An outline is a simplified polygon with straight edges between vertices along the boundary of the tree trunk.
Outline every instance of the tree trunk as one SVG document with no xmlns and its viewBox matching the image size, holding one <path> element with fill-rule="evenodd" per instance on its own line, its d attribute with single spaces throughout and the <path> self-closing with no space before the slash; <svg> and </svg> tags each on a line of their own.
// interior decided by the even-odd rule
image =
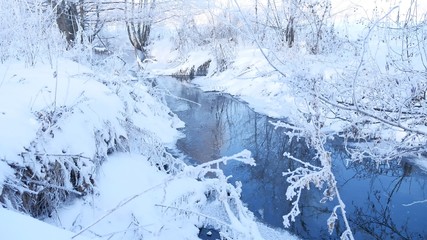
<svg viewBox="0 0 427 240">
<path fill-rule="evenodd" d="M 137 3 L 133 0 L 129 4 L 128 0 L 125 0 L 126 23 L 126 27 L 129 39 L 131 43 L 135 50 L 135 53 L 138 63 L 142 63 L 145 59 L 147 55 L 146 47 L 148 46 L 153 20 L 152 21 L 153 16 L 152 16 L 155 6 L 155 0 L 141 0 Z M 135 10 L 139 11 L 135 15 Z M 130 8 L 128 7 L 130 4 Z"/>
<path fill-rule="evenodd" d="M 293 18 L 290 18 L 287 24 L 285 36 L 286 40 L 287 43 L 289 48 L 292 48 L 294 41 L 294 33 L 295 35 L 294 29 Z"/>
<path fill-rule="evenodd" d="M 54 8 L 56 8 L 57 19 L 56 19 L 58 26 L 59 30 L 63 33 L 70 47 L 74 45 L 77 33 L 79 29 L 78 22 L 78 14 L 77 7 L 75 3 L 63 0 L 59 3 L 53 0 L 51 3 Z"/>
</svg>

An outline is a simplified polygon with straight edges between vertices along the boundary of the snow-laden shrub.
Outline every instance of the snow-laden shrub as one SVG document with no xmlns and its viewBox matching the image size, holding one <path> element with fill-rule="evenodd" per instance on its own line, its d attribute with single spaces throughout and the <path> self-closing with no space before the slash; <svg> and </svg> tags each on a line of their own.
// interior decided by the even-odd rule
<svg viewBox="0 0 427 240">
<path fill-rule="evenodd" d="M 170 216 L 188 221 L 196 222 L 199 228 L 205 227 L 218 229 L 222 237 L 226 239 L 260 239 L 261 237 L 257 227 L 255 223 L 253 214 L 245 207 L 240 199 L 241 189 L 241 183 L 237 182 L 236 187 L 226 182 L 228 177 L 218 168 L 219 164 L 227 164 L 228 161 L 233 160 L 241 161 L 246 164 L 255 165 L 255 162 L 249 151 L 245 150 L 232 156 L 223 158 L 195 166 L 187 166 L 181 173 L 177 174 L 178 180 L 183 175 L 198 180 L 200 186 L 198 191 L 190 188 L 186 191 L 180 193 L 171 201 L 156 205 L 162 208 L 166 216 Z M 171 181 L 174 184 L 175 179 Z"/>
<path fill-rule="evenodd" d="M 243 27 L 243 23 L 235 12 L 221 11 L 214 7 L 208 11 L 211 13 L 205 13 L 199 16 L 193 17 L 187 17 L 181 20 L 181 24 L 177 28 L 177 35 L 174 40 L 176 48 L 184 58 L 195 48 L 204 49 L 208 49 L 214 57 L 214 61 L 217 71 L 224 71 L 233 61 L 236 56 L 236 50 L 237 44 L 240 40 L 241 36 L 241 31 Z"/>
<path fill-rule="evenodd" d="M 157 115 L 159 120 L 154 125 L 164 129 L 161 120 L 174 118 L 159 102 L 157 98 L 149 94 L 147 87 L 126 86 L 131 83 L 125 81 L 117 82 L 100 81 L 100 75 L 78 64 L 68 60 L 58 60 L 55 69 L 39 64 L 34 67 L 27 68 L 19 63 L 10 63 L 0 66 L 5 75 L 0 89 L 2 116 L 0 122 L 5 129 L 1 139 L 0 156 L 1 162 L 6 164 L 7 175 L 0 171 L 2 189 L 0 200 L 3 206 L 16 209 L 38 217 L 51 215 L 60 204 L 69 199 L 94 192 L 96 186 L 95 177 L 100 166 L 111 153 L 133 151 L 153 156 L 151 163 L 163 170 L 173 172 L 178 168 L 160 143 L 172 139 L 157 139 L 151 131 L 153 122 L 151 116 Z"/>
<path fill-rule="evenodd" d="M 65 42 L 62 38 L 55 21 L 55 15 L 52 8 L 43 1 L 39 0 L 33 1 L 0 1 L 0 21 L 2 25 L 0 32 L 0 46 L 0 63 L 10 58 L 17 59 L 25 62 L 28 65 L 34 65 L 42 57 L 49 56 L 52 60 L 52 56 L 56 56 L 63 50 L 65 50 Z"/>
<path fill-rule="evenodd" d="M 160 171 L 146 161 L 148 156 L 129 154 L 115 154 L 106 162 L 100 175 L 100 193 L 94 196 L 84 197 L 85 201 L 80 201 L 58 212 L 58 216 L 51 219 L 54 223 L 76 232 L 76 236 L 81 235 L 103 239 L 198 239 L 199 229 L 204 227 L 217 229 L 224 239 L 239 239 L 243 240 L 262 239 L 252 213 L 247 210 L 240 199 L 240 183 L 235 187 L 227 182 L 227 178 L 217 166 L 234 160 L 249 164 L 255 163 L 247 150 L 229 157 L 226 157 L 196 166 L 185 166 L 180 171 L 170 174 Z M 60 219 L 59 223 L 56 219 Z"/>
</svg>

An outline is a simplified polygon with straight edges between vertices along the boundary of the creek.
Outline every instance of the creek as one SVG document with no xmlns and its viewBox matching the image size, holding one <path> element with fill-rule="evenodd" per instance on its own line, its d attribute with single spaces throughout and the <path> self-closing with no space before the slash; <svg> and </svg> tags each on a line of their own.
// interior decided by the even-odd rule
<svg viewBox="0 0 427 240">
<path fill-rule="evenodd" d="M 186 136 L 177 141 L 177 149 L 186 156 L 186 161 L 192 164 L 202 163 L 237 153 L 245 149 L 250 150 L 257 165 L 253 167 L 235 162 L 231 162 L 221 167 L 226 175 L 233 175 L 229 182 L 241 181 L 243 185 L 241 199 L 260 221 L 274 228 L 283 228 L 283 215 L 287 214 L 291 208 L 291 203 L 287 200 L 285 195 L 288 184 L 282 174 L 288 169 L 295 169 L 296 163 L 282 155 L 285 151 L 300 159 L 310 161 L 315 155 L 303 140 L 290 139 L 281 129 L 275 129 L 270 122 L 277 120 L 255 112 L 244 103 L 226 94 L 215 92 L 204 92 L 190 84 L 182 83 L 172 78 L 165 77 L 155 80 L 158 87 L 165 90 L 167 103 L 170 108 L 187 125 L 182 131 Z M 333 161 L 333 170 L 337 180 L 341 196 L 346 205 L 347 216 L 356 239 L 427 239 L 427 202 L 410 204 L 427 199 L 427 174 L 408 162 L 392 163 L 388 166 L 378 166 L 370 162 L 352 164 L 347 163 L 348 156 L 344 148 L 343 140 L 338 138 L 327 143 L 327 149 L 331 152 Z M 322 191 L 312 187 L 308 191 L 304 191 L 300 200 L 301 214 L 287 230 L 303 239 L 338 239 L 344 230 L 341 215 L 331 236 L 328 232 L 327 221 L 336 203 L 336 198 L 333 202 L 319 203 L 323 196 Z"/>
</svg>

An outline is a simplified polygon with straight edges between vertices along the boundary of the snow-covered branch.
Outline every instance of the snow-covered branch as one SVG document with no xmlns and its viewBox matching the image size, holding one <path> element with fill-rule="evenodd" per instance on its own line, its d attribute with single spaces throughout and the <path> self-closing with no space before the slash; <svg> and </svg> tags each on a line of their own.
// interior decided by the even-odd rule
<svg viewBox="0 0 427 240">
<path fill-rule="evenodd" d="M 318 96 L 319 100 L 323 101 L 325 103 L 338 108 L 348 111 L 359 113 L 371 118 L 379 121 L 388 125 L 399 128 L 408 132 L 422 135 L 427 136 L 427 132 L 421 131 L 423 130 L 414 129 L 407 127 L 403 125 L 399 122 L 394 122 L 377 116 L 373 114 L 358 107 L 349 107 L 338 103 L 334 103 L 330 101 L 324 97 L 320 96 Z"/>
</svg>

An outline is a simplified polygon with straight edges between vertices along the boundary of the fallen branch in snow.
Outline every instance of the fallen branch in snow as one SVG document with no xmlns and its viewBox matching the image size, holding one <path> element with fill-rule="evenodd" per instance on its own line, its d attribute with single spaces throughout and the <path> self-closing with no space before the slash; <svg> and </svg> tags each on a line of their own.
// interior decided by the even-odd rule
<svg viewBox="0 0 427 240">
<path fill-rule="evenodd" d="M 14 189 L 19 191 L 20 192 L 25 192 L 36 195 L 39 193 L 28 188 L 15 183 L 8 183 L 6 180 L 4 183 L 5 187 L 6 185 L 9 186 Z"/>
<path fill-rule="evenodd" d="M 161 204 L 155 204 L 156 207 L 160 207 L 169 209 L 173 209 L 181 212 L 188 213 L 203 217 L 207 219 L 213 220 L 214 221 L 222 225 L 230 228 L 231 229 L 234 227 L 228 223 L 216 218 L 214 218 L 205 214 L 198 212 L 197 212 L 187 209 L 180 208 L 172 206 L 169 206 Z"/>
<path fill-rule="evenodd" d="M 109 210 L 109 211 L 99 218 L 94 222 L 88 226 L 84 228 L 73 236 L 70 238 L 73 239 L 85 232 L 108 216 L 110 215 L 117 210 L 126 205 L 135 199 L 150 191 L 155 189 L 165 184 L 173 179 L 174 178 L 170 177 L 164 181 L 163 182 L 152 187 L 147 189 L 144 191 L 140 193 L 136 194 L 129 198 L 121 202 L 115 207 Z"/>
<path fill-rule="evenodd" d="M 82 195 L 82 193 L 75 190 L 71 189 L 61 186 L 53 184 L 45 183 L 40 181 L 32 180 L 23 180 L 27 183 L 32 183 L 43 186 L 49 188 L 53 188 L 57 189 L 62 190 L 76 194 L 80 196 Z M 25 186 L 19 186 L 22 185 L 18 183 L 12 179 L 8 179 L 10 180 L 14 183 L 8 183 L 7 180 L 4 184 L 23 192 L 26 192 L 31 194 L 38 195 L 41 191 L 45 190 L 44 189 L 37 191 L 32 190 Z"/>
<path fill-rule="evenodd" d="M 20 156 L 25 155 L 25 154 L 37 156 L 55 157 L 66 157 L 77 158 L 81 158 L 89 160 L 93 160 L 92 158 L 86 157 L 81 154 L 55 154 L 37 153 L 27 152 L 23 152 L 18 155 Z"/>
<path fill-rule="evenodd" d="M 76 194 L 80 196 L 82 195 L 82 193 L 78 191 L 61 186 L 56 185 L 42 182 L 41 181 L 29 180 L 25 180 L 26 182 L 31 183 L 32 183 L 43 186 L 50 188 L 55 188 L 61 190 L 62 190 Z M 38 193 L 43 190 L 37 191 L 39 192 L 32 191 L 33 193 L 38 194 Z"/>
</svg>

